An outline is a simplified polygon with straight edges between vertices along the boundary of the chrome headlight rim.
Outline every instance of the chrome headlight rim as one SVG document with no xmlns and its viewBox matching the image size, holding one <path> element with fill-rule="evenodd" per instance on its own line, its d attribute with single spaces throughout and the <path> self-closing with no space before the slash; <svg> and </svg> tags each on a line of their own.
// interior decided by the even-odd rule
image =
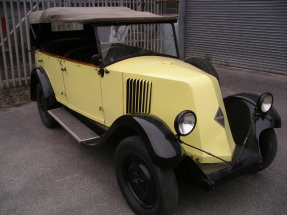
<svg viewBox="0 0 287 215">
<path fill-rule="evenodd" d="M 174 123 L 174 127 L 176 132 L 178 136 L 186 136 L 190 134 L 194 129 L 196 127 L 197 119 L 197 118 L 194 112 L 190 110 L 185 110 L 181 112 L 180 112 L 175 119 Z M 194 117 L 193 127 L 188 132 L 184 133 L 181 131 L 180 126 L 183 121 L 184 117 L 186 117 L 190 116 L 190 115 Z"/>
<path fill-rule="evenodd" d="M 257 101 L 257 111 L 260 113 L 266 113 L 272 108 L 273 104 L 273 95 L 271 93 L 267 92 L 259 96 L 258 100 Z"/>
</svg>

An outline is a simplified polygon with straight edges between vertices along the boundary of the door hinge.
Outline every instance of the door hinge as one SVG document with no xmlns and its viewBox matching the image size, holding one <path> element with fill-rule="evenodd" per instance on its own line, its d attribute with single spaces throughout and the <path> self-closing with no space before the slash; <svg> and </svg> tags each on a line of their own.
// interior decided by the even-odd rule
<svg viewBox="0 0 287 215">
<path fill-rule="evenodd" d="M 98 71 L 98 73 L 102 78 L 104 75 L 104 71 L 105 73 L 104 69 L 105 70 L 104 68 L 100 68 Z"/>
<path fill-rule="evenodd" d="M 104 68 L 100 68 L 98 72 L 99 75 L 101 75 L 101 77 L 104 77 L 105 72 L 107 74 L 111 73 L 106 69 Z"/>
</svg>

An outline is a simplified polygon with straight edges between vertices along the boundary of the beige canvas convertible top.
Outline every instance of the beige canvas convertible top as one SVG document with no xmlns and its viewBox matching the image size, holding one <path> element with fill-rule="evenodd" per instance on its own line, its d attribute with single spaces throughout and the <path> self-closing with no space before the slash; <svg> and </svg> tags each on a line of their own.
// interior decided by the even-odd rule
<svg viewBox="0 0 287 215">
<path fill-rule="evenodd" d="M 30 24 L 59 22 L 80 23 L 84 24 L 87 23 L 110 24 L 117 23 L 146 23 L 169 22 L 176 22 L 178 17 L 172 16 L 162 16 L 146 12 L 135 11 L 129 8 L 125 7 L 54 7 L 41 11 L 35 11 L 29 15 L 29 20 Z"/>
</svg>

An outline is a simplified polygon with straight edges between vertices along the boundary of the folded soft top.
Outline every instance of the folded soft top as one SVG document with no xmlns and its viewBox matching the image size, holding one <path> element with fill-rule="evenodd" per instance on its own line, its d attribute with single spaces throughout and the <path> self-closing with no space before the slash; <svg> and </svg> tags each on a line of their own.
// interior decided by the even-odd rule
<svg viewBox="0 0 287 215">
<path fill-rule="evenodd" d="M 172 16 L 163 16 L 154 14 L 149 12 L 145 12 L 135 11 L 129 8 L 125 7 L 53 7 L 47 9 L 43 11 L 35 11 L 29 15 L 29 20 L 30 24 L 59 22 L 80 23 L 84 24 L 87 23 L 108 24 L 125 23 L 155 23 L 176 22 L 178 17 Z"/>
</svg>

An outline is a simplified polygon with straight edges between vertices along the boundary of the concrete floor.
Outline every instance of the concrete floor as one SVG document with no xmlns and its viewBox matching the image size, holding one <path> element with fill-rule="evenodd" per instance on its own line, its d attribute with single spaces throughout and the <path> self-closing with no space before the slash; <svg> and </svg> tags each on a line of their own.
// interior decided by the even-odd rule
<svg viewBox="0 0 287 215">
<path fill-rule="evenodd" d="M 114 171 L 113 159 L 115 149 L 109 145 L 93 150 L 82 147 L 62 128 L 48 129 L 43 125 L 39 117 L 36 103 L 30 103 L 24 106 L 0 110 L 0 215 L 21 214 L 21 215 L 40 214 L 133 214 L 124 199 L 118 187 Z M 218 186 L 215 190 L 208 192 L 195 186 L 179 182 L 179 201 L 177 214 L 218 214 L 222 215 L 239 214 L 259 215 L 270 214 L 287 214 L 287 160 L 287 134 L 285 125 L 287 120 L 287 76 L 270 74 L 231 68 L 217 67 L 221 82 L 223 97 L 240 92 L 248 92 L 260 94 L 267 91 L 273 93 L 275 99 L 274 105 L 281 116 L 283 128 L 276 129 L 278 141 L 278 154 L 271 166 L 262 172 L 243 176 Z"/>
</svg>

